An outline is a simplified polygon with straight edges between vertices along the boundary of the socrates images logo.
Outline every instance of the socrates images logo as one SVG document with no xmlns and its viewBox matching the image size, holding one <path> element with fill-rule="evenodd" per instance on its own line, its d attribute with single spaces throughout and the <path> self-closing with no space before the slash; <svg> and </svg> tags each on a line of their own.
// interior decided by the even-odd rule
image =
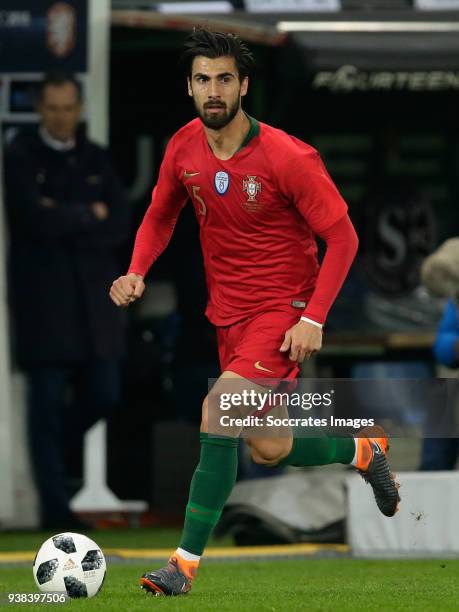
<svg viewBox="0 0 459 612">
<path fill-rule="evenodd" d="M 51 6 L 47 14 L 47 46 L 53 54 L 60 58 L 66 57 L 73 49 L 75 45 L 76 35 L 76 16 L 74 8 L 66 2 L 58 2 Z"/>
</svg>

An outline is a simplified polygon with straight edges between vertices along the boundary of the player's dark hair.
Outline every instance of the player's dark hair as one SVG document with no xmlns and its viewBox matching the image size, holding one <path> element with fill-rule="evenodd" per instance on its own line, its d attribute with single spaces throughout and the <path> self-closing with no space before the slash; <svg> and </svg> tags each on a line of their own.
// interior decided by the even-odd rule
<svg viewBox="0 0 459 612">
<path fill-rule="evenodd" d="M 182 57 L 182 63 L 185 68 L 187 76 L 191 78 L 191 69 L 194 58 L 198 56 L 203 56 L 212 59 L 228 56 L 234 58 L 238 71 L 240 81 L 251 74 L 254 67 L 254 58 L 252 53 L 246 43 L 240 39 L 238 35 L 232 33 L 212 32 L 200 26 L 194 28 L 190 35 L 186 39 L 184 45 L 184 51 Z"/>
<path fill-rule="evenodd" d="M 82 94 L 81 85 L 79 81 L 75 78 L 73 74 L 61 72 L 50 72 L 45 75 L 39 86 L 38 93 L 38 100 L 40 103 L 43 99 L 45 91 L 48 86 L 52 86 L 57 87 L 63 86 L 69 83 L 73 84 L 77 92 L 78 100 L 81 101 L 82 99 Z"/>
</svg>

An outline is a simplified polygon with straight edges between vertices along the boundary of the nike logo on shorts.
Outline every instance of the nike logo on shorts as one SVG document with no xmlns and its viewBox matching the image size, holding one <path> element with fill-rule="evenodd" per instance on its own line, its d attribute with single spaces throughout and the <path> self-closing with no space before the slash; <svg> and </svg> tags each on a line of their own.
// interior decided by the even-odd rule
<svg viewBox="0 0 459 612">
<path fill-rule="evenodd" d="M 266 368 L 261 365 L 260 361 L 258 361 L 254 363 L 255 370 L 256 369 L 270 373 L 274 373 L 273 371 Z"/>
</svg>

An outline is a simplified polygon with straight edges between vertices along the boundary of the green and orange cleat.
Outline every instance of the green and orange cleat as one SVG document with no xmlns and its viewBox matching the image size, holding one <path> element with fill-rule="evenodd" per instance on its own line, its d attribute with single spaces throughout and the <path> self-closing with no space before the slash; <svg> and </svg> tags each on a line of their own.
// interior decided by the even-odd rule
<svg viewBox="0 0 459 612">
<path fill-rule="evenodd" d="M 169 560 L 167 566 L 143 575 L 140 580 L 141 588 L 155 596 L 175 596 L 187 594 L 191 588 L 193 579 L 196 574 L 199 563 L 196 561 L 186 561 L 175 553 Z"/>
<path fill-rule="evenodd" d="M 395 475 L 391 472 L 387 458 L 387 454 L 389 449 L 388 439 L 382 427 L 378 426 L 373 426 L 361 430 L 355 439 L 357 443 L 357 453 L 355 466 L 365 481 L 371 485 L 378 508 L 386 517 L 392 517 L 397 512 L 400 502 L 400 498 L 398 490 L 400 485 L 395 479 Z"/>
</svg>

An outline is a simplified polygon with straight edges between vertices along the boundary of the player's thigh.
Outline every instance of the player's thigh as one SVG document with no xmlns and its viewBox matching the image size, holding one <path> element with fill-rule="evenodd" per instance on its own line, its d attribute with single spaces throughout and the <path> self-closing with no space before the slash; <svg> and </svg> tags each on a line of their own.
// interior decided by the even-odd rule
<svg viewBox="0 0 459 612">
<path fill-rule="evenodd" d="M 259 405 L 259 397 L 269 393 L 269 389 L 255 383 L 232 371 L 227 370 L 222 373 L 204 400 L 202 409 L 201 432 L 238 438 L 244 428 L 242 421 L 252 415 L 256 416 Z"/>
</svg>

